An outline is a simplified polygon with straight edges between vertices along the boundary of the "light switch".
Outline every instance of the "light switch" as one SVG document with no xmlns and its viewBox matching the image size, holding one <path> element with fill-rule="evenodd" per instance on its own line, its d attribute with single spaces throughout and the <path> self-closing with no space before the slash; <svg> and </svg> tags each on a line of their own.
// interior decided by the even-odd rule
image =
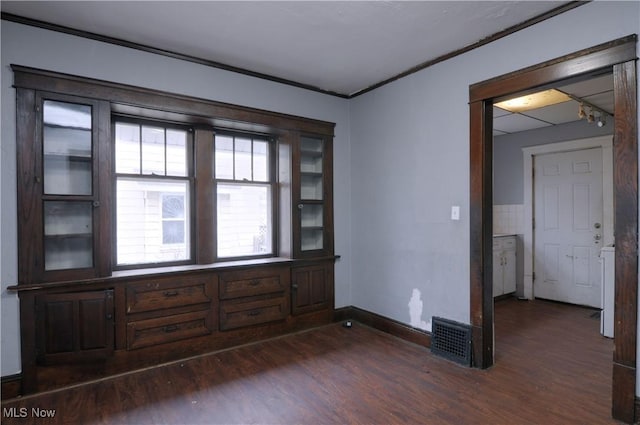
<svg viewBox="0 0 640 425">
<path fill-rule="evenodd" d="M 451 220 L 459 220 L 460 218 L 460 207 L 458 206 L 452 206 L 451 209 Z"/>
</svg>

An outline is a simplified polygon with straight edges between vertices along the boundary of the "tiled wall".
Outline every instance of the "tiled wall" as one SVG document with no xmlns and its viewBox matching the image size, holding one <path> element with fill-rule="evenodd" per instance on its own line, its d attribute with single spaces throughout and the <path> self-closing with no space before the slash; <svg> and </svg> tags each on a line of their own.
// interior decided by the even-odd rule
<svg viewBox="0 0 640 425">
<path fill-rule="evenodd" d="M 511 205 L 493 205 L 493 234 L 524 234 L 524 206 L 520 204 L 513 204 Z"/>
</svg>

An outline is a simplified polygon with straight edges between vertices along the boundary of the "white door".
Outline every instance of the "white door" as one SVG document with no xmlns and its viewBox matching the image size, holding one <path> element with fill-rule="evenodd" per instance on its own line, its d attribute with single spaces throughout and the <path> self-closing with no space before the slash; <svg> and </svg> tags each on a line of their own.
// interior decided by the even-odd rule
<svg viewBox="0 0 640 425">
<path fill-rule="evenodd" d="M 576 151 L 535 155 L 534 162 L 534 297 L 601 308 L 601 280 L 598 257 L 602 242 L 603 203 L 602 182 L 602 148 L 594 148 Z"/>
</svg>

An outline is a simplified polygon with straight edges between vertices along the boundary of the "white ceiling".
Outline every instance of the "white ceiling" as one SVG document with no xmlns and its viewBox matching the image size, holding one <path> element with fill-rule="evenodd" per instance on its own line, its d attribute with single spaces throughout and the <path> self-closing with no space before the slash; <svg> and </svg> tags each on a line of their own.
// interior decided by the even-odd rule
<svg viewBox="0 0 640 425">
<path fill-rule="evenodd" d="M 288 80 L 345 95 L 351 95 L 443 55 L 457 50 L 567 3 L 563 1 L 126 1 L 0 1 L 1 10 L 8 13 L 183 54 Z"/>
<path fill-rule="evenodd" d="M 567 3 L 561 1 L 6 1 L 0 2 L 2 12 L 201 59 L 346 96 L 352 95 L 447 54 L 454 52 Z M 577 105 L 574 101 L 522 114 L 513 114 L 494 108 L 494 134 L 499 135 L 577 120 Z M 580 97 L 589 96 L 590 101 L 610 112 L 613 105 L 612 82 L 606 78 L 594 84 L 584 82 L 564 89 Z"/>
</svg>

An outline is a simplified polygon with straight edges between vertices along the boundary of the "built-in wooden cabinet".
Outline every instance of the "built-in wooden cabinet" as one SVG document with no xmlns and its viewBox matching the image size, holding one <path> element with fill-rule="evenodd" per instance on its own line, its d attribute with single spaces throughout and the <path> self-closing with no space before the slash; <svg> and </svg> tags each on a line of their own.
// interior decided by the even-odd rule
<svg viewBox="0 0 640 425">
<path fill-rule="evenodd" d="M 293 214 L 294 228 L 294 255 L 299 258 L 305 258 L 320 257 L 333 254 L 332 188 L 332 144 L 330 138 L 316 135 L 302 134 L 298 138 L 298 142 L 294 146 L 294 210 Z"/>
<path fill-rule="evenodd" d="M 210 334 L 216 330 L 215 311 L 215 276 L 201 275 L 190 276 L 178 275 L 147 278 L 140 280 L 125 283 L 126 292 L 127 334 L 127 349 L 135 349 Z"/>
<path fill-rule="evenodd" d="M 114 295 L 111 289 L 94 291 L 57 293 L 40 295 L 35 298 L 36 322 L 36 357 L 41 364 L 47 364 L 83 362 L 90 360 L 104 359 L 110 356 L 114 350 Z"/>
<path fill-rule="evenodd" d="M 24 119 L 18 126 L 18 184 L 19 275 L 22 283 L 35 283 L 95 277 L 107 274 L 110 270 L 109 238 L 104 233 L 108 226 L 104 211 L 102 195 L 108 196 L 100 185 L 102 175 L 109 175 L 109 161 L 104 155 L 109 146 L 101 146 L 98 141 L 105 129 L 105 121 L 100 112 L 106 107 L 105 102 L 87 98 L 40 91 L 20 91 L 18 102 L 18 115 Z"/>
<path fill-rule="evenodd" d="M 291 268 L 292 280 L 292 314 L 296 315 L 324 309 L 333 306 L 333 264 L 320 264 L 316 265 Z"/>
<path fill-rule="evenodd" d="M 250 270 L 244 270 L 220 273 L 220 330 L 227 330 L 266 323 L 285 319 L 289 314 L 288 308 L 289 300 L 288 286 L 289 282 L 289 267 L 283 267 L 271 268 L 267 267 Z"/>
<path fill-rule="evenodd" d="M 169 361 L 328 323 L 333 316 L 333 270 L 334 264 L 332 178 L 332 143 L 334 124 L 163 93 L 12 65 L 17 105 L 18 284 L 8 288 L 19 293 L 21 306 L 22 378 L 23 394 Z M 116 140 L 115 121 L 124 116 L 132 119 L 179 122 L 194 135 L 185 152 L 193 152 L 183 165 L 195 171 L 189 194 L 189 224 L 183 231 L 194 239 L 190 259 L 164 264 L 144 264 L 140 267 L 116 260 L 118 234 L 116 230 L 117 205 Z M 214 130 L 250 134 L 267 135 L 272 162 L 269 181 L 260 184 L 272 191 L 268 201 L 277 206 L 267 212 L 273 223 L 273 253 L 216 262 L 216 203 L 226 199 L 214 194 Z M 248 170 L 260 170 L 254 160 Z"/>
</svg>

